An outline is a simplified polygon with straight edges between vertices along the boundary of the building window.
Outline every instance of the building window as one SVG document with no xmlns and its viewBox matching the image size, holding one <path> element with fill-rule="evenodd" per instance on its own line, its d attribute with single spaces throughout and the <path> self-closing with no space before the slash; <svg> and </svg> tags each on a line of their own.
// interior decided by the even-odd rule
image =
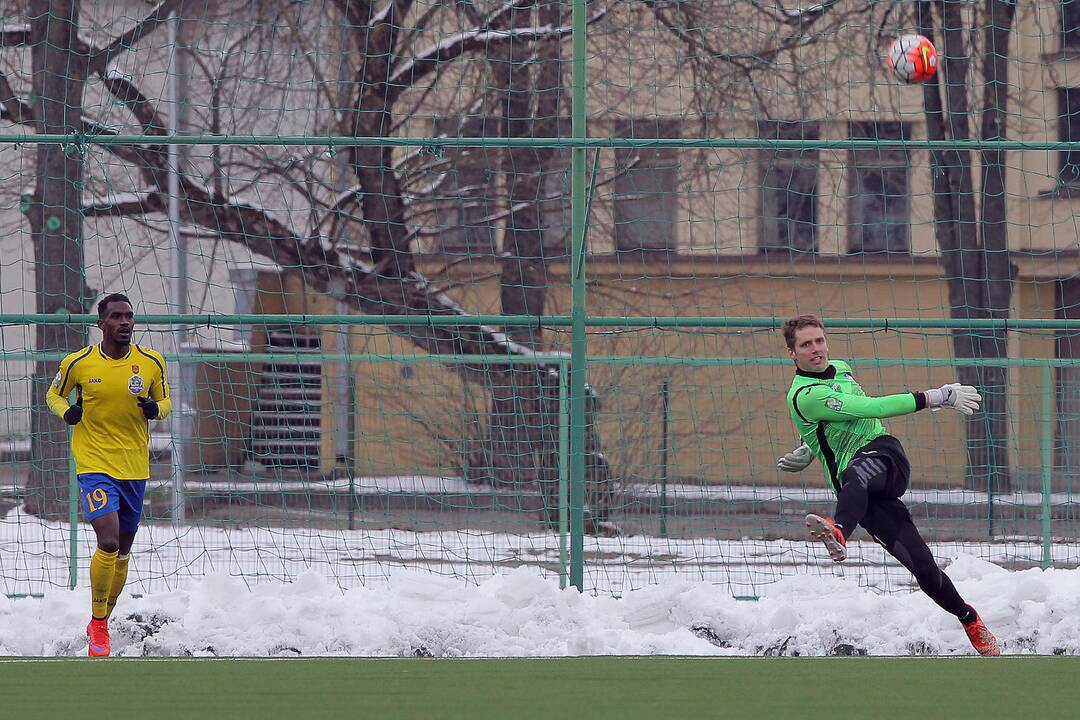
<svg viewBox="0 0 1080 720">
<path fill-rule="evenodd" d="M 676 225 L 679 200 L 677 192 L 678 178 L 678 156 L 675 148 L 630 147 L 615 150 L 615 177 L 613 194 L 614 234 L 616 252 L 674 252 L 676 248 Z M 654 139 L 664 137 L 676 137 L 680 134 L 678 123 L 658 120 L 630 121 L 619 129 L 619 134 L 625 137 Z"/>
<path fill-rule="evenodd" d="M 499 161 L 498 151 L 488 148 L 466 147 L 446 147 L 442 157 L 431 161 L 431 166 L 425 172 L 431 179 L 434 189 L 429 199 L 433 212 L 427 229 L 434 231 L 433 249 L 437 252 L 460 254 L 492 254 L 496 250 L 497 228 L 491 218 L 496 211 L 495 192 L 494 188 Z M 477 116 L 463 118 L 440 118 L 435 121 L 435 134 L 451 137 L 483 137 L 485 127 L 490 128 L 494 123 L 493 119 Z"/>
<path fill-rule="evenodd" d="M 437 223 L 439 230 L 436 241 L 438 251 L 465 254 L 490 254 L 494 252 L 496 241 L 496 229 L 490 218 L 494 212 L 495 202 L 489 190 L 495 181 L 494 173 L 483 156 L 492 154 L 488 150 L 481 148 L 446 148 L 445 157 L 449 164 L 447 177 L 438 197 Z"/>
<path fill-rule="evenodd" d="M 774 150 L 761 150 L 762 179 L 760 188 L 761 196 L 761 212 L 759 252 L 765 254 L 780 252 L 817 252 L 817 223 L 819 153 L 818 149 Z M 776 122 L 760 125 L 759 137 L 775 139 L 820 139 L 819 124 L 812 122 Z"/>
<path fill-rule="evenodd" d="M 1076 48 L 1080 47 L 1080 0 L 1062 0 L 1061 5 L 1062 48 Z"/>
<path fill-rule="evenodd" d="M 543 226 L 543 246 L 546 258 L 568 257 L 571 246 L 572 215 L 571 198 L 571 150 L 556 147 L 548 161 L 541 185 L 542 198 L 540 215 Z"/>
<path fill-rule="evenodd" d="M 906 147 L 883 146 L 875 148 L 856 148 L 851 151 L 849 171 L 850 205 L 850 222 L 848 248 L 850 254 L 910 253 L 910 162 Z M 909 136 L 908 127 L 901 122 L 850 122 L 849 134 L 852 139 L 867 140 L 906 140 Z"/>
<path fill-rule="evenodd" d="M 1080 88 L 1058 88 L 1058 110 L 1059 140 L 1075 142 L 1080 140 Z M 1080 184 L 1080 150 L 1060 150 L 1059 155 L 1059 179 L 1061 183 L 1072 185 Z"/>
</svg>

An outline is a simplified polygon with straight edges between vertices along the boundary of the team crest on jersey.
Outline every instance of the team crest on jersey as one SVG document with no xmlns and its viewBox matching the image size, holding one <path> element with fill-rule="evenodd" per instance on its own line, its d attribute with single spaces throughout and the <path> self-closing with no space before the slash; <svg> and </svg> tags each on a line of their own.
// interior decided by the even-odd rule
<svg viewBox="0 0 1080 720">
<path fill-rule="evenodd" d="M 139 365 L 131 365 L 131 370 L 134 375 L 138 375 L 139 373 Z"/>
<path fill-rule="evenodd" d="M 838 412 L 842 409 L 843 405 L 842 401 L 837 398 L 828 398 L 825 402 L 826 406 L 832 410 Z"/>
<path fill-rule="evenodd" d="M 133 375 L 128 382 L 128 389 L 133 395 L 137 395 L 143 392 L 144 388 L 144 382 L 140 375 Z"/>
</svg>

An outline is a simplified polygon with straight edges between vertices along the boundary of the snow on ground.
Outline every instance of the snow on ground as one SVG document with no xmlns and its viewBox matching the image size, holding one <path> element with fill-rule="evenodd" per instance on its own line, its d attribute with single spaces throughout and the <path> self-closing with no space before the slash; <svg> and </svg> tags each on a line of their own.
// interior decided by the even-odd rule
<svg viewBox="0 0 1080 720">
<path fill-rule="evenodd" d="M 305 655 L 408 656 L 542 656 L 616 654 L 743 655 L 824 655 L 840 653 L 889 655 L 973 653 L 958 622 L 911 588 L 908 576 L 872 544 L 856 543 L 850 563 L 834 567 L 813 544 L 788 541 L 630 538 L 586 538 L 586 593 L 559 589 L 558 536 L 484 534 L 473 532 L 335 531 L 149 526 L 138 537 L 129 586 L 112 624 L 115 655 L 278 656 Z M 86 574 L 90 529 L 80 525 L 79 589 L 67 591 L 67 526 L 40 522 L 13 510 L 0 525 L 0 656 L 84 655 L 89 603 Z M 962 593 L 1003 641 L 1005 653 L 1080 653 L 1080 569 L 1008 570 L 999 565 L 1039 559 L 1038 544 L 1013 542 L 998 544 L 938 544 L 933 549 Z M 1076 561 L 1077 546 L 1054 545 L 1054 559 Z"/>
</svg>

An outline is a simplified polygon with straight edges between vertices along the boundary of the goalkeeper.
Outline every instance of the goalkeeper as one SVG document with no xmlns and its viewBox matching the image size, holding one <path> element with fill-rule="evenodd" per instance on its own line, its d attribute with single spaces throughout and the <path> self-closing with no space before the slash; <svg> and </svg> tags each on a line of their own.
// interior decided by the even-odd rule
<svg viewBox="0 0 1080 720">
<path fill-rule="evenodd" d="M 108 621 L 126 581 L 131 547 L 140 522 L 146 481 L 149 477 L 149 420 L 167 417 L 171 408 L 164 357 L 155 351 L 132 343 L 134 315 L 130 299 L 116 292 L 99 301 L 97 325 L 102 333 L 102 341 L 65 356 L 47 394 L 48 407 L 73 428 L 72 443 L 82 508 L 96 535 L 97 546 L 90 563 L 92 617 L 87 627 L 90 657 L 108 656 L 110 652 Z M 70 405 L 67 398 L 74 389 L 76 402 Z"/>
<path fill-rule="evenodd" d="M 997 641 L 971 606 L 966 604 L 947 575 L 939 568 L 901 499 L 908 487 L 911 468 L 901 443 L 887 432 L 879 419 L 948 407 L 969 416 L 978 409 L 981 398 L 974 387 L 953 383 L 934 389 L 876 397 L 866 397 L 846 361 L 830 360 L 823 324 L 814 315 L 802 315 L 786 321 L 782 329 L 789 354 L 797 369 L 787 397 L 791 417 L 804 443 L 778 460 L 778 469 L 789 472 L 801 472 L 818 457 L 837 496 L 835 519 L 808 513 L 805 520 L 813 538 L 823 541 L 832 559 L 838 563 L 846 558 L 846 543 L 858 524 L 914 575 L 921 589 L 937 604 L 960 620 L 973 647 L 982 655 L 1000 655 Z"/>
</svg>

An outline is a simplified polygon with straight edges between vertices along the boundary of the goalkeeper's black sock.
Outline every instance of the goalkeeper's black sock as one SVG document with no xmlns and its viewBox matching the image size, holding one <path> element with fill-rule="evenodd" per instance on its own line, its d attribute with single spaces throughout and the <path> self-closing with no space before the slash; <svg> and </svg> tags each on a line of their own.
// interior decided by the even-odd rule
<svg viewBox="0 0 1080 720">
<path fill-rule="evenodd" d="M 965 605 L 966 610 L 962 615 L 958 616 L 961 623 L 965 625 L 975 622 L 978 618 L 978 614 L 973 607 L 969 605 Z"/>
</svg>

